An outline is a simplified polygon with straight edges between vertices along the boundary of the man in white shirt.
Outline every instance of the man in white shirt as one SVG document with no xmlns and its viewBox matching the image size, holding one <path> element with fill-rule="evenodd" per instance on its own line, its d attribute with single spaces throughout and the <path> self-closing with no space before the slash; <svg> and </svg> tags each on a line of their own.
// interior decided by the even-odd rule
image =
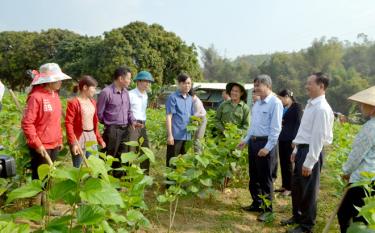
<svg viewBox="0 0 375 233">
<path fill-rule="evenodd" d="M 320 173 L 323 161 L 322 154 L 323 145 L 331 144 L 333 139 L 333 131 L 334 115 L 332 110 L 325 97 L 325 93 L 329 83 L 329 79 L 325 74 L 318 72 L 308 77 L 306 88 L 309 97 L 310 97 L 304 111 L 299 129 L 296 137 L 293 141 L 295 147 L 291 157 L 292 162 L 295 162 L 295 166 L 292 179 L 292 195 L 293 217 L 280 223 L 283 225 L 298 223 L 296 228 L 288 230 L 289 233 L 296 233 L 311 232 L 315 224 L 317 207 L 317 197 L 319 189 L 320 179 Z"/>
<path fill-rule="evenodd" d="M 127 141 L 138 141 L 142 136 L 144 140 L 141 146 L 144 147 L 149 147 L 149 145 L 146 128 L 145 129 L 146 115 L 146 111 L 148 102 L 148 98 L 147 91 L 150 85 L 154 80 L 152 76 L 149 72 L 145 71 L 139 72 L 134 80 L 138 86 L 129 92 L 131 110 L 137 122 L 138 123 L 142 124 L 142 127 L 135 128 L 133 127 L 129 127 L 129 137 Z M 147 159 L 141 163 L 141 168 L 145 169 L 145 173 L 148 174 L 149 170 L 150 164 L 148 159 Z M 129 147 L 129 151 L 133 151 L 137 148 L 133 147 Z"/>
<path fill-rule="evenodd" d="M 0 112 L 2 109 L 2 99 L 5 91 L 5 87 L 1 81 L 0 79 Z"/>
</svg>

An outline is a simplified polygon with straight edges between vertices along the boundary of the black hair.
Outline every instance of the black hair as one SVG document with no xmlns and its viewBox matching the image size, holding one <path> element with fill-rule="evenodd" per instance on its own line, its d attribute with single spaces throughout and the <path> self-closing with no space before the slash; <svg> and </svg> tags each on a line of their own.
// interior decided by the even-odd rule
<svg viewBox="0 0 375 233">
<path fill-rule="evenodd" d="M 113 76 L 113 80 L 117 80 L 120 76 L 128 75 L 126 74 L 131 73 L 131 71 L 128 67 L 124 67 L 124 66 L 122 67 L 118 67 L 114 72 Z"/>
<path fill-rule="evenodd" d="M 182 73 L 178 75 L 177 79 L 178 83 L 184 82 L 189 78 L 191 77 L 189 75 L 185 73 Z"/>
<path fill-rule="evenodd" d="M 191 97 L 192 96 L 196 95 L 195 91 L 192 87 L 188 93 Z"/>
<path fill-rule="evenodd" d="M 83 75 L 77 85 L 74 86 L 73 91 L 75 93 L 76 93 L 79 91 L 77 90 L 82 91 L 84 86 L 90 87 L 93 86 L 95 86 L 95 88 L 98 84 L 97 82 L 92 76 L 88 75 Z"/>
<path fill-rule="evenodd" d="M 312 74 L 314 77 L 315 75 L 315 82 L 318 84 L 323 84 L 325 90 L 326 89 L 327 89 L 329 85 L 330 80 L 328 76 L 325 73 L 321 72 L 317 72 Z"/>
<path fill-rule="evenodd" d="M 294 96 L 293 92 L 287 89 L 285 89 L 281 90 L 278 94 L 278 96 L 285 97 L 287 96 L 291 98 L 293 102 L 296 102 Z"/>
</svg>

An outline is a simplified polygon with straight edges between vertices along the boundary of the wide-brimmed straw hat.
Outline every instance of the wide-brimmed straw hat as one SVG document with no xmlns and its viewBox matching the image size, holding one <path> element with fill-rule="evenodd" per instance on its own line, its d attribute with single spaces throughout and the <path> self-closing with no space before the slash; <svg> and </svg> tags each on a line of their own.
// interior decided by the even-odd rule
<svg viewBox="0 0 375 233">
<path fill-rule="evenodd" d="M 233 87 L 234 86 L 238 86 L 243 94 L 242 95 L 240 98 L 242 101 L 246 102 L 247 100 L 247 93 L 243 85 L 240 84 L 235 82 L 231 82 L 226 85 L 226 91 L 229 96 L 231 91 Z"/>
<path fill-rule="evenodd" d="M 356 102 L 363 103 L 368 105 L 375 106 L 375 86 L 374 86 L 367 89 L 361 91 L 349 97 L 348 99 Z"/>
<path fill-rule="evenodd" d="M 37 85 L 46 83 L 50 83 L 68 79 L 72 79 L 72 78 L 61 71 L 61 69 L 58 64 L 54 63 L 47 63 L 40 66 L 39 71 L 33 70 L 32 73 L 33 80 L 31 84 L 32 85 Z"/>
</svg>

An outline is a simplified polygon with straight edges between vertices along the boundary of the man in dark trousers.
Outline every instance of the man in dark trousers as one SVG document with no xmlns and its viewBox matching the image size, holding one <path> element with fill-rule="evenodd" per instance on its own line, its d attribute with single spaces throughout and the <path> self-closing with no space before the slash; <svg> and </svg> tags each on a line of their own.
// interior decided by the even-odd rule
<svg viewBox="0 0 375 233">
<path fill-rule="evenodd" d="M 102 90 L 98 98 L 97 105 L 98 117 L 100 122 L 105 125 L 103 136 L 103 138 L 107 146 L 106 148 L 107 154 L 111 155 L 120 160 L 118 161 L 114 161 L 111 167 L 115 169 L 121 167 L 121 154 L 126 152 L 126 145 L 123 143 L 127 141 L 128 131 L 128 127 L 132 127 L 135 128 L 143 126 L 137 122 L 131 111 L 129 96 L 127 89 L 131 81 L 131 72 L 129 68 L 125 67 L 118 67 L 113 74 L 113 83 Z M 116 171 L 112 172 L 114 176 L 119 178 L 125 174 L 121 171 Z"/>
<path fill-rule="evenodd" d="M 295 166 L 292 179 L 292 195 L 293 217 L 280 223 L 283 225 L 294 224 L 298 224 L 298 226 L 287 231 L 290 233 L 299 233 L 312 232 L 316 220 L 317 204 L 317 198 L 320 181 L 320 173 L 323 161 L 322 154 L 323 146 L 332 143 L 333 137 L 333 131 L 334 115 L 332 110 L 325 97 L 325 93 L 329 83 L 328 77 L 324 74 L 320 72 L 309 76 L 307 81 L 306 88 L 309 97 L 310 97 L 304 111 L 296 137 L 293 141 L 295 148 L 291 156 L 291 161 L 295 161 Z"/>
<path fill-rule="evenodd" d="M 242 149 L 248 143 L 249 165 L 249 177 L 250 175 L 249 188 L 253 203 L 249 206 L 243 207 L 244 211 L 261 212 L 261 213 L 256 220 L 264 222 L 272 211 L 272 205 L 273 185 L 272 172 L 276 155 L 275 151 L 279 135 L 281 130 L 283 107 L 281 102 L 272 92 L 272 83 L 271 78 L 267 75 L 260 75 L 254 79 L 254 86 L 255 94 L 261 97 L 255 103 L 252 109 L 251 124 L 246 137 L 241 141 L 238 147 Z M 269 206 L 262 198 L 261 195 L 270 202 Z"/>
</svg>

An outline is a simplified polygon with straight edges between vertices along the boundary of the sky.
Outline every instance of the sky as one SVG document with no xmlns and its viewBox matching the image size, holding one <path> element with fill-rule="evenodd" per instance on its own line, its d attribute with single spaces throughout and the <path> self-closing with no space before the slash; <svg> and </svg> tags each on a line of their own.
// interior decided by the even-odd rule
<svg viewBox="0 0 375 233">
<path fill-rule="evenodd" d="M 341 40 L 356 41 L 358 33 L 365 33 L 371 39 L 375 39 L 375 0 L 369 0 L 227 0 L 106 0 L 0 0 L 0 31 L 38 31 L 53 28 L 67 29 L 85 35 L 96 36 L 112 29 L 124 26 L 134 21 L 142 21 L 149 24 L 157 23 L 163 26 L 165 30 L 174 32 L 189 44 L 193 43 L 197 46 L 208 47 L 213 44 L 221 56 L 232 58 L 243 55 L 271 53 L 285 51 L 292 52 L 308 47 L 314 39 L 336 37 Z"/>
</svg>

